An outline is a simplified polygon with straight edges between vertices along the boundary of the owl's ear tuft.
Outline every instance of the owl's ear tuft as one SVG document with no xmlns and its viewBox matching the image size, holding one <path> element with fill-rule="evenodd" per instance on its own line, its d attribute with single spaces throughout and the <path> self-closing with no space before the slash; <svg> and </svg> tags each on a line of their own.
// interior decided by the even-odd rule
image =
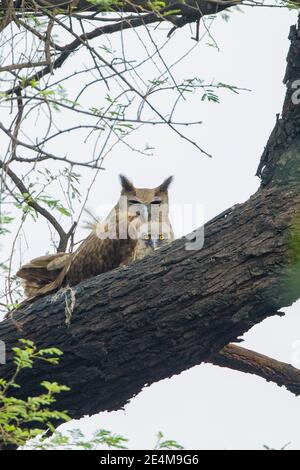
<svg viewBox="0 0 300 470">
<path fill-rule="evenodd" d="M 125 175 L 121 174 L 119 176 L 121 184 L 123 190 L 127 192 L 131 192 L 135 191 L 135 189 L 132 183 Z"/>
<path fill-rule="evenodd" d="M 174 177 L 172 176 L 170 176 L 161 183 L 156 189 L 157 192 L 167 192 L 170 185 L 174 179 Z"/>
</svg>

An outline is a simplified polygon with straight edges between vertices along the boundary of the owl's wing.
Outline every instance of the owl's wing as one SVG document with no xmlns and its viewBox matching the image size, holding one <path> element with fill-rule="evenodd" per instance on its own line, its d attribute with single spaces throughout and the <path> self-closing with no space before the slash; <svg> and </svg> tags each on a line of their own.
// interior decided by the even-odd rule
<svg viewBox="0 0 300 470">
<path fill-rule="evenodd" d="M 60 278 L 60 274 L 64 271 L 64 269 L 70 262 L 72 255 L 71 253 L 56 253 L 58 254 L 47 255 L 36 258 L 23 265 L 16 274 L 19 277 L 23 280 L 23 286 L 27 297 L 31 298 L 54 289 L 57 283 Z"/>
<path fill-rule="evenodd" d="M 32 298 L 45 294 L 58 289 L 63 285 L 73 286 L 84 280 L 97 275 L 128 264 L 135 259 L 135 248 L 137 244 L 137 240 L 129 238 L 124 239 L 120 238 L 102 238 L 99 231 L 93 231 L 83 242 L 75 252 L 71 254 L 60 253 L 55 255 L 49 255 L 36 258 L 25 265 L 17 272 L 17 276 L 24 280 L 24 287 L 27 297 Z"/>
<path fill-rule="evenodd" d="M 89 236 L 76 251 L 70 263 L 65 269 L 65 283 L 71 286 L 74 286 L 83 280 L 111 270 L 128 263 L 133 259 L 136 242 L 137 241 L 129 239 L 107 238 L 99 238 L 96 233 L 92 232 Z"/>
</svg>

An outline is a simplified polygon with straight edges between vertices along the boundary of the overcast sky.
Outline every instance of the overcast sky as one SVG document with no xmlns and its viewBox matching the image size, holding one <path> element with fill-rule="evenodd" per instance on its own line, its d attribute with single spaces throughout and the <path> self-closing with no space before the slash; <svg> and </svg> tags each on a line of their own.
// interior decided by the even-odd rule
<svg viewBox="0 0 300 470">
<path fill-rule="evenodd" d="M 211 33 L 219 48 L 208 47 L 205 40 L 181 63 L 176 72 L 178 77 L 199 77 L 231 84 L 253 90 L 237 95 L 229 92 L 221 93 L 221 104 L 207 104 L 195 99 L 187 106 L 182 105 L 182 120 L 200 118 L 204 124 L 189 131 L 189 135 L 212 155 L 212 159 L 202 156 L 188 143 L 159 127 L 142 128 L 131 140 L 138 144 L 151 143 L 155 148 L 153 157 L 145 157 L 119 146 L 105 161 L 106 172 L 101 172 L 87 204 L 95 213 L 101 213 L 103 203 L 114 205 L 120 190 L 117 175 L 121 172 L 129 176 L 137 186 L 153 187 L 171 174 L 176 177 L 170 191 L 170 204 L 186 203 L 203 204 L 206 221 L 233 204 L 245 201 L 258 187 L 260 181 L 254 176 L 262 152 L 275 122 L 276 114 L 281 111 L 284 89 L 282 82 L 285 69 L 289 28 L 296 20 L 296 13 L 278 9 L 258 9 L 244 8 L 243 13 L 235 12 L 228 23 L 220 19 L 215 21 Z M 104 413 L 72 423 L 72 427 L 79 426 L 87 432 L 100 428 L 105 428 L 130 438 L 130 448 L 148 449 L 153 446 L 157 432 L 162 431 L 166 437 L 174 439 L 188 449 L 260 449 L 265 444 L 278 448 L 291 441 L 290 449 L 300 449 L 300 400 L 285 390 L 256 377 L 208 365 L 200 365 L 181 374 L 154 384 L 140 393 L 123 411 Z M 284 361 L 296 364 L 300 338 L 299 302 L 286 310 L 285 318 L 271 318 L 256 326 L 245 336 L 245 346 Z M 168 50 L 174 59 L 194 44 L 187 26 L 175 34 Z M 28 241 L 29 245 L 28 258 L 44 253 L 46 248 L 43 237 L 32 234 Z M 81 143 L 66 136 L 64 141 L 73 157 L 81 148 Z M 128 33 L 128 42 L 134 55 L 134 37 Z M 166 30 L 156 35 L 157 42 L 165 38 Z M 180 233 L 176 218 L 172 218 L 176 234 Z M 88 143 L 82 151 L 91 153 Z"/>
</svg>

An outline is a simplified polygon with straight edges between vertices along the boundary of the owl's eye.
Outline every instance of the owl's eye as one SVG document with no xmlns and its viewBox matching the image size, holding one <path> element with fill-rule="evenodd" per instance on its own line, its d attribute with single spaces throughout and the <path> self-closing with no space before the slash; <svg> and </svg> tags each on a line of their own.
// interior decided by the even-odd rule
<svg viewBox="0 0 300 470">
<path fill-rule="evenodd" d="M 159 199 L 155 199 L 151 201 L 151 205 L 157 204 L 161 204 L 162 201 Z"/>
<path fill-rule="evenodd" d="M 151 234 L 144 234 L 143 238 L 146 240 L 150 240 L 151 238 Z"/>
<path fill-rule="evenodd" d="M 134 199 L 129 199 L 128 202 L 129 205 L 135 204 L 139 204 L 139 201 Z"/>
<path fill-rule="evenodd" d="M 162 234 L 159 235 L 159 240 L 164 240 L 165 238 L 166 237 Z"/>
</svg>

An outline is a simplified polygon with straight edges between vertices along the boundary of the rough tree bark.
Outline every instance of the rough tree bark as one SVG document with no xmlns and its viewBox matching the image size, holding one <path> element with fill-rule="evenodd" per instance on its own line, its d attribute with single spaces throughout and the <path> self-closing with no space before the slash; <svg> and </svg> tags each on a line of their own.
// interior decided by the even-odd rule
<svg viewBox="0 0 300 470">
<path fill-rule="evenodd" d="M 300 35 L 298 27 L 291 27 L 291 43 L 285 80 L 287 92 L 282 115 L 277 121 L 262 158 L 259 170 L 262 180 L 261 189 L 245 203 L 237 206 L 224 215 L 206 224 L 204 249 L 197 251 L 185 251 L 185 240 L 181 239 L 150 256 L 125 268 L 106 273 L 81 283 L 72 292 L 75 298 L 70 326 L 66 326 L 66 307 L 69 311 L 72 303 L 71 291 L 63 291 L 40 299 L 14 313 L 13 319 L 7 319 L 0 324 L 0 338 L 6 342 L 8 353 L 7 364 L 1 367 L 1 376 L 8 378 L 13 370 L 9 351 L 19 338 L 25 337 L 34 341 L 38 347 L 56 346 L 65 352 L 60 365 L 53 367 L 51 377 L 48 369 L 41 363 L 20 378 L 22 397 L 32 395 L 39 391 L 39 383 L 45 378 L 69 385 L 73 391 L 61 395 L 57 404 L 57 409 L 66 409 L 75 418 L 105 410 L 116 410 L 123 406 L 145 386 L 178 373 L 202 362 L 211 362 L 258 374 L 281 385 L 298 384 L 292 391 L 297 394 L 299 389 L 299 371 L 285 368 L 279 362 L 273 361 L 275 373 L 264 371 L 268 358 L 253 363 L 253 356 L 241 351 L 223 348 L 253 326 L 300 298 L 300 190 L 300 106 L 293 101 L 294 83 L 300 76 Z M 285 372 L 289 372 L 289 377 L 284 380 Z"/>
</svg>

